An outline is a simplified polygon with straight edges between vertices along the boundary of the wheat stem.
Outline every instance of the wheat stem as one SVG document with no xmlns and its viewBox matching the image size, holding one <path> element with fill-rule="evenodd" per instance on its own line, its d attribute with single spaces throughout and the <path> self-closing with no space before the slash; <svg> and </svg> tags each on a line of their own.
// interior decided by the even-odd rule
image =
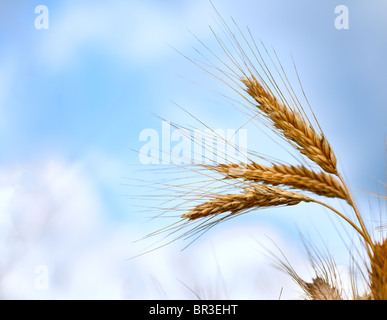
<svg viewBox="0 0 387 320">
<path fill-rule="evenodd" d="M 363 231 L 347 217 L 344 215 L 342 213 L 331 206 L 325 203 L 315 199 L 313 199 L 313 203 L 314 202 L 317 204 L 319 204 L 329 209 L 334 212 L 339 216 L 342 218 L 354 228 L 366 241 L 368 243 L 367 238 Z M 369 243 L 369 244 L 373 244 L 371 243 L 373 242 Z"/>
<path fill-rule="evenodd" d="M 353 209 L 357 219 L 360 225 L 362 230 L 361 234 L 368 245 L 367 248 L 368 254 L 370 254 L 370 247 L 373 251 L 374 245 L 372 240 L 365 226 L 364 222 L 362 218 L 359 210 L 354 200 L 346 182 L 342 176 L 339 172 L 337 172 L 337 176 L 342 183 L 342 184 L 346 191 L 347 197 L 347 201 L 351 206 Z"/>
</svg>

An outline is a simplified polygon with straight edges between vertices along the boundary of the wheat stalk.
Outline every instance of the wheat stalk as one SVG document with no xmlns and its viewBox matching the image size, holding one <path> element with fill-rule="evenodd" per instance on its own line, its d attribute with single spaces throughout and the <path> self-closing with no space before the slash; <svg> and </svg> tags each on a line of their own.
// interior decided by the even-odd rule
<svg viewBox="0 0 387 320">
<path fill-rule="evenodd" d="M 210 165 L 200 165 L 207 170 L 223 175 L 229 187 L 237 189 L 241 183 L 245 186 L 240 193 L 230 193 L 226 194 L 214 192 L 206 196 L 207 200 L 191 208 L 181 216 L 183 221 L 194 222 L 206 218 L 224 220 L 224 213 L 229 218 L 257 208 L 261 208 L 296 205 L 302 202 L 314 203 L 328 208 L 354 228 L 364 242 L 369 257 L 369 285 L 370 293 L 354 296 L 355 299 L 387 299 L 387 239 L 380 243 L 373 241 L 366 227 L 361 214 L 352 196 L 350 189 L 338 169 L 334 151 L 320 127 L 317 131 L 309 120 L 296 97 L 292 96 L 295 107 L 290 106 L 264 61 L 260 60 L 261 56 L 254 41 L 250 44 L 242 33 L 241 34 L 254 58 L 263 71 L 263 75 L 259 73 L 228 26 L 224 24 L 242 62 L 238 61 L 220 39 L 215 35 L 217 41 L 225 53 L 229 63 L 222 61 L 214 54 L 227 70 L 222 70 L 215 66 L 212 70 L 217 70 L 231 82 L 222 79 L 218 76 L 214 76 L 237 92 L 252 105 L 255 112 L 251 119 L 260 117 L 277 134 L 290 144 L 293 148 L 322 169 L 318 172 L 307 168 L 304 164 L 294 165 L 276 164 L 265 166 L 252 161 L 248 163 L 237 163 Z M 332 281 L 318 275 L 310 282 L 305 282 L 288 266 L 283 266 L 312 300 L 328 299 L 342 300 L 341 294 Z M 353 210 L 357 219 L 356 223 L 336 209 L 324 202 L 302 194 L 283 189 L 282 187 L 310 192 L 319 196 L 342 199 L 346 201 Z M 203 228 L 215 224 L 204 224 Z M 270 89 L 267 83 L 271 84 L 274 89 Z M 273 92 L 279 93 L 279 99 Z M 269 80 L 264 80 L 265 75 Z"/>
</svg>

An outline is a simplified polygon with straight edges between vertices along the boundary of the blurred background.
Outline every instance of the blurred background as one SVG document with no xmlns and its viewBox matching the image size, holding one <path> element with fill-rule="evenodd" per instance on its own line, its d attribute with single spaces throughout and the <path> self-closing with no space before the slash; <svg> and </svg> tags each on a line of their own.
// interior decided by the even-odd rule
<svg viewBox="0 0 387 320">
<path fill-rule="evenodd" d="M 212 91 L 233 97 L 233 92 L 184 57 L 198 57 L 197 47 L 206 57 L 207 52 L 200 41 L 222 56 L 210 27 L 222 34 L 219 18 L 209 0 L 181 1 L 122 0 L 102 1 L 61 1 L 1 0 L 0 7 L 0 299 L 187 299 L 206 298 L 257 299 L 300 298 L 300 291 L 286 274 L 276 269 L 266 251 L 283 252 L 298 272 L 308 280 L 312 275 L 300 232 L 324 251 L 326 247 L 335 260 L 346 284 L 350 259 L 346 240 L 357 238 L 350 229 L 337 227 L 338 220 L 325 210 L 312 205 L 262 210 L 239 217 L 212 229 L 186 248 L 188 242 L 180 240 L 146 254 L 134 257 L 149 250 L 149 241 L 136 241 L 167 224 L 163 219 L 148 220 L 150 216 L 158 214 L 157 202 L 150 197 L 144 204 L 154 209 L 144 210 L 136 197 L 141 191 L 135 181 L 153 181 L 158 166 L 142 164 L 137 153 L 146 142 L 140 140 L 140 133 L 148 129 L 161 133 L 161 117 L 186 126 L 202 126 L 176 106 L 181 106 L 212 128 L 239 129 L 246 121 L 246 116 Z M 368 224 L 375 227 L 385 213 L 382 202 L 368 193 L 383 192 L 385 178 L 387 109 L 385 95 L 387 72 L 386 2 L 381 0 L 359 1 L 238 0 L 213 0 L 214 5 L 229 23 L 231 15 L 244 31 L 247 25 L 256 39 L 275 49 L 285 69 L 294 74 L 293 57 L 305 91 L 320 123 L 338 157 L 340 167 L 349 183 Z M 278 157 L 278 152 L 254 126 L 248 129 L 248 148 Z M 349 29 L 337 29 L 335 7 L 346 4 L 349 11 Z M 334 206 L 349 211 L 342 203 L 331 201 Z"/>
</svg>

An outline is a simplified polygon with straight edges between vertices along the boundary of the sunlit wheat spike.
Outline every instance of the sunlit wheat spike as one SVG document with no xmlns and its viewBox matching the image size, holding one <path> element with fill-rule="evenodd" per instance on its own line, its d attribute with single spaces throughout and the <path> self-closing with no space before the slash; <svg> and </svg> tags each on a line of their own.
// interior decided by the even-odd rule
<svg viewBox="0 0 387 320">
<path fill-rule="evenodd" d="M 310 202 L 314 200 L 304 195 L 271 187 L 263 186 L 256 186 L 256 187 L 245 189 L 243 193 L 239 194 L 231 194 L 219 195 L 212 198 L 207 202 L 198 205 L 188 212 L 181 216 L 189 220 L 193 220 L 209 216 L 230 212 L 231 215 L 250 209 L 267 207 L 296 205 L 301 202 Z"/>
<path fill-rule="evenodd" d="M 342 184 L 333 176 L 324 172 L 316 172 L 307 168 L 304 166 L 280 165 L 266 166 L 253 162 L 246 164 L 222 164 L 211 166 L 210 165 L 204 166 L 209 169 L 220 173 L 226 176 L 226 178 L 237 178 L 253 182 L 261 182 L 269 185 L 276 186 L 281 185 L 296 189 L 312 192 L 318 195 L 335 198 L 347 199 L 347 194 Z"/>
<path fill-rule="evenodd" d="M 304 155 L 317 164 L 325 171 L 332 174 L 337 174 L 337 162 L 336 157 L 329 143 L 323 134 L 317 133 L 314 129 L 304 118 L 300 113 L 292 109 L 279 100 L 255 78 L 252 74 L 250 77 L 241 79 L 246 88 L 246 92 L 255 100 L 256 106 L 266 118 L 270 120 L 273 127 L 278 131 Z"/>
<path fill-rule="evenodd" d="M 370 275 L 370 287 L 372 295 L 375 300 L 387 300 L 387 240 L 383 240 L 385 241 L 381 243 L 374 243 L 373 254 L 371 258 L 370 257 L 371 262 Z"/>
</svg>

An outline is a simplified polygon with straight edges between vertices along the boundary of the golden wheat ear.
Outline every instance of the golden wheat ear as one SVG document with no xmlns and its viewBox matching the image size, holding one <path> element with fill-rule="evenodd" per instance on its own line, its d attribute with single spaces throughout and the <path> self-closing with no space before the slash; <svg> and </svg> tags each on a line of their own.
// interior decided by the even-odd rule
<svg viewBox="0 0 387 320">
<path fill-rule="evenodd" d="M 219 195 L 210 199 L 210 201 L 198 205 L 188 212 L 183 214 L 182 218 L 193 220 L 218 215 L 229 212 L 229 216 L 234 215 L 250 209 L 271 207 L 296 205 L 303 201 L 304 202 L 310 202 L 314 200 L 304 195 L 271 187 L 257 185 L 257 186 L 244 190 L 244 192 L 240 194 L 233 194 Z"/>
<path fill-rule="evenodd" d="M 275 130 L 283 135 L 285 139 L 289 142 L 299 151 L 304 155 L 317 164 L 326 172 L 332 174 L 337 174 L 337 160 L 332 148 L 324 135 L 317 133 L 313 127 L 308 122 L 297 110 L 292 109 L 274 96 L 264 85 L 259 82 L 253 74 L 248 78 L 242 78 L 241 81 L 246 87 L 245 91 L 253 98 L 256 103 L 255 105 L 262 115 L 268 119 Z"/>
<path fill-rule="evenodd" d="M 223 175 L 228 179 L 241 179 L 248 183 L 262 183 L 266 185 L 279 186 L 284 186 L 299 190 L 308 191 L 321 196 L 336 198 L 347 200 L 347 195 L 342 183 L 333 176 L 322 172 L 313 171 L 302 165 L 297 166 L 280 164 L 280 165 L 265 166 L 254 162 L 243 164 L 230 164 L 208 165 L 203 165 L 203 167 Z"/>
</svg>

